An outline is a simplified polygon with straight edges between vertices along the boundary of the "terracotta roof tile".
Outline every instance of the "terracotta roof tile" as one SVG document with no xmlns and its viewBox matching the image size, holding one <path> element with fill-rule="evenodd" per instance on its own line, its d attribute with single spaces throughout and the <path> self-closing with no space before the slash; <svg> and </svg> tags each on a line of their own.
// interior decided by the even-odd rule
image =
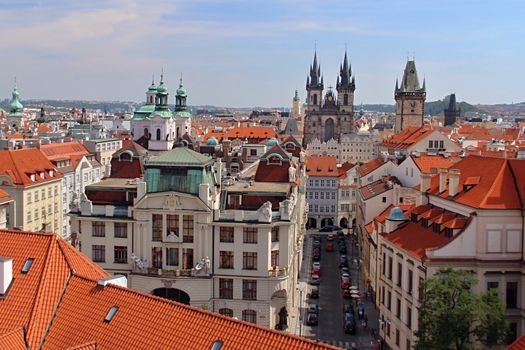
<svg viewBox="0 0 525 350">
<path fill-rule="evenodd" d="M 3 204 L 14 200 L 8 193 L 1 189 L 0 190 L 0 204 Z"/>
<path fill-rule="evenodd" d="M 309 177 L 338 177 L 339 175 L 337 167 L 337 161 L 335 156 L 308 156 L 306 159 L 306 172 Z"/>
<path fill-rule="evenodd" d="M 70 141 L 72 142 L 54 143 L 46 144 L 40 146 L 40 149 L 45 156 L 50 160 L 54 160 L 58 158 L 65 157 L 69 157 L 74 155 L 81 156 L 88 155 L 90 152 L 86 149 L 84 145 L 77 141 Z"/>
<path fill-rule="evenodd" d="M 401 149 L 405 149 L 412 145 L 413 145 L 422 140 L 428 136 L 436 130 L 433 129 L 429 126 L 424 126 L 420 127 L 409 127 L 405 129 L 399 133 L 392 136 L 388 138 L 383 141 L 382 146 L 392 148 Z"/>
<path fill-rule="evenodd" d="M 27 346 L 25 342 L 24 332 L 23 328 L 17 328 L 12 331 L 1 334 L 0 332 L 0 350 L 27 350 Z"/>
<path fill-rule="evenodd" d="M 98 349 L 149 349 L 153 348 L 166 349 L 209 349 L 216 340 L 222 340 L 226 349 L 322 349 L 331 347 L 301 338 L 233 319 L 213 313 L 128 289 L 110 285 L 101 288 L 93 281 L 75 276 L 71 280 L 63 297 L 61 305 L 44 344 L 44 349 L 68 348 L 80 343 L 96 340 Z M 103 321 L 109 309 L 117 305 L 118 311 L 110 322 Z"/>
<path fill-rule="evenodd" d="M 151 349 L 155 348 L 184 349 L 209 349 L 215 340 L 222 340 L 226 349 L 338 349 L 331 346 L 230 318 L 125 288 L 109 285 L 102 287 L 97 284 L 98 279 L 110 276 L 57 235 L 50 234 L 0 230 L 0 256 L 13 258 L 13 282 L 7 293 L 0 301 L 0 350 L 5 343 L 8 350 L 25 349 L 23 327 L 28 330 L 25 338 L 29 348 L 58 349 Z M 118 310 L 111 322 L 105 322 L 104 318 L 112 306 L 118 306 Z M 31 269 L 25 274 L 20 271 L 29 256 L 34 259 Z"/>
<path fill-rule="evenodd" d="M 519 337 L 519 338 L 506 348 L 506 350 L 525 350 L 525 334 Z"/>
<path fill-rule="evenodd" d="M 381 157 L 378 157 L 358 167 L 358 172 L 361 177 L 365 176 L 372 172 L 387 162 Z"/>
<path fill-rule="evenodd" d="M 494 158 L 474 156 L 469 156 L 454 165 L 453 168 L 460 170 L 459 187 L 459 191 L 451 200 L 471 207 L 493 209 L 514 209 L 523 208 L 524 204 L 521 202 L 525 191 L 520 181 L 525 181 L 525 159 L 512 159 Z M 439 193 L 439 176 L 433 176 L 431 179 L 431 186 L 428 193 L 445 198 L 449 198 L 449 185 L 447 184 L 445 192 Z M 473 177 L 480 178 L 474 181 Z M 469 185 L 477 182 L 477 184 Z"/>
<path fill-rule="evenodd" d="M 438 169 L 443 168 L 447 168 L 451 167 L 454 163 L 450 158 L 445 158 L 442 156 L 438 155 L 436 156 L 422 156 L 418 157 L 414 156 L 411 156 L 414 162 L 421 172 L 430 173 L 432 169 Z"/>
<path fill-rule="evenodd" d="M 435 233 L 431 230 L 416 223 L 408 222 L 403 224 L 402 224 L 395 230 L 388 234 L 384 234 L 384 238 L 413 256 L 419 259 L 423 259 L 426 255 L 426 250 L 439 247 L 447 243 L 449 240 L 443 236 Z"/>
<path fill-rule="evenodd" d="M 49 161 L 39 149 L 20 149 L 18 150 L 4 150 L 0 151 L 0 173 L 9 176 L 16 185 L 30 185 L 40 183 L 57 180 L 63 176 L 57 171 L 55 166 Z M 31 178 L 31 174 L 34 174 L 34 182 Z M 53 171 L 53 178 L 50 174 L 50 171 Z M 40 177 L 40 173 L 43 173 L 44 177 Z"/>
</svg>

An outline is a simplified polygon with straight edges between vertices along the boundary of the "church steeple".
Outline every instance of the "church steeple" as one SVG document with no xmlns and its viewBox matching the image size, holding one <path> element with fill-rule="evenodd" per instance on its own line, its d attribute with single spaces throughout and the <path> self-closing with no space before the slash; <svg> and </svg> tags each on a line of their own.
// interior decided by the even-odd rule
<svg viewBox="0 0 525 350">
<path fill-rule="evenodd" d="M 155 108 L 156 111 L 167 111 L 169 110 L 168 105 L 168 91 L 163 81 L 163 71 L 161 74 L 161 79 L 159 84 L 157 87 L 156 95 Z"/>
<path fill-rule="evenodd" d="M 307 79 L 307 89 L 309 88 L 320 89 L 318 88 L 323 89 L 323 78 L 321 74 L 321 69 L 320 64 L 318 64 L 316 51 L 315 53 L 314 51 L 314 58 L 313 63 L 310 67 L 310 73 L 308 78 Z"/>
<path fill-rule="evenodd" d="M 336 87 L 338 94 L 337 99 L 337 103 L 341 111 L 345 112 L 349 112 L 353 113 L 353 105 L 355 86 L 355 81 L 353 76 L 352 78 L 351 65 L 348 59 L 347 51 L 345 49 L 345 52 L 342 64 L 340 66 L 340 72 L 337 78 L 337 82 Z"/>
<path fill-rule="evenodd" d="M 176 92 L 176 102 L 175 111 L 183 111 L 187 110 L 186 101 L 187 96 L 187 92 L 183 85 L 182 74 L 181 75 L 179 87 Z"/>
<path fill-rule="evenodd" d="M 348 58 L 346 50 L 345 53 L 342 65 L 340 67 L 340 73 L 338 78 L 337 89 L 343 88 L 350 88 L 352 84 L 352 79 L 351 66 L 348 61 Z"/>
<path fill-rule="evenodd" d="M 423 125 L 424 108 L 424 104 L 426 97 L 426 83 L 423 79 L 423 86 L 420 86 L 416 66 L 414 60 L 407 59 L 401 82 L 396 79 L 396 85 L 394 95 L 396 102 L 396 115 L 395 132 L 397 133 L 409 127 L 419 127 Z"/>
</svg>

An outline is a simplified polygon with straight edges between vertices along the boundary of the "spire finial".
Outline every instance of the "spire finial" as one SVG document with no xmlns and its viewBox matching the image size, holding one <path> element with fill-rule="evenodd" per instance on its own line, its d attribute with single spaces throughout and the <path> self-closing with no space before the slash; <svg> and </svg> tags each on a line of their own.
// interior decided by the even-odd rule
<svg viewBox="0 0 525 350">
<path fill-rule="evenodd" d="M 154 74 L 152 74 L 152 85 L 154 85 Z"/>
<path fill-rule="evenodd" d="M 162 84 L 163 80 L 163 68 L 161 68 L 161 77 L 160 81 Z"/>
<path fill-rule="evenodd" d="M 183 74 L 181 71 L 180 76 L 180 84 L 182 87 L 183 81 Z"/>
<path fill-rule="evenodd" d="M 17 78 L 18 77 L 14 76 L 14 87 L 16 90 L 17 86 Z"/>
</svg>

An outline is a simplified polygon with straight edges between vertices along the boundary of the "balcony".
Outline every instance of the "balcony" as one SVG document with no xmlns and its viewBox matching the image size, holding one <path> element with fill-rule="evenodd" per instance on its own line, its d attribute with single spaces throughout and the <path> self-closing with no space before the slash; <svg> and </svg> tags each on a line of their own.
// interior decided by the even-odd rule
<svg viewBox="0 0 525 350">
<path fill-rule="evenodd" d="M 288 277 L 289 273 L 288 268 L 286 267 L 281 268 L 277 267 L 274 268 L 276 269 L 272 269 L 268 270 L 268 273 L 269 277 L 275 278 L 279 278 Z"/>
<path fill-rule="evenodd" d="M 144 269 L 140 269 L 134 266 L 132 270 L 133 274 L 141 275 L 150 277 L 165 278 L 177 279 L 181 278 L 185 279 L 186 278 L 197 278 L 201 279 L 206 278 L 212 278 L 211 274 L 207 276 L 205 275 L 192 275 L 192 269 L 165 269 L 149 267 Z"/>
</svg>

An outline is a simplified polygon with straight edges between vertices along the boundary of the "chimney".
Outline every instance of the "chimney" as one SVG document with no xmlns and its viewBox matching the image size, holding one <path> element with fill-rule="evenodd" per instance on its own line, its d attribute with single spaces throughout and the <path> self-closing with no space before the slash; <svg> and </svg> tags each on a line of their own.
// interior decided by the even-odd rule
<svg viewBox="0 0 525 350">
<path fill-rule="evenodd" d="M 9 258 L 0 257 L 0 295 L 5 295 L 10 286 L 13 279 L 13 265 L 12 267 L 13 259 Z"/>
<path fill-rule="evenodd" d="M 221 186 L 222 184 L 222 162 L 221 158 L 217 158 L 216 161 L 216 171 L 218 184 Z"/>
<path fill-rule="evenodd" d="M 459 192 L 459 184 L 460 170 L 458 169 L 450 169 L 449 174 L 449 196 L 453 197 L 454 196 Z"/>
<path fill-rule="evenodd" d="M 199 197 L 206 205 L 210 205 L 210 189 L 209 184 L 200 184 L 199 187 Z"/>
<path fill-rule="evenodd" d="M 123 287 L 127 288 L 127 278 L 123 275 L 114 275 L 109 277 L 103 278 L 98 280 L 98 285 L 101 286 L 105 286 L 109 284 L 117 285 Z"/>
<path fill-rule="evenodd" d="M 440 169 L 439 170 L 439 193 L 441 193 L 445 191 L 446 189 L 446 184 L 447 170 L 446 168 L 442 168 Z"/>
<path fill-rule="evenodd" d="M 420 190 L 423 194 L 424 193 L 430 189 L 431 181 L 431 174 L 429 173 L 421 172 L 420 177 Z"/>
</svg>

